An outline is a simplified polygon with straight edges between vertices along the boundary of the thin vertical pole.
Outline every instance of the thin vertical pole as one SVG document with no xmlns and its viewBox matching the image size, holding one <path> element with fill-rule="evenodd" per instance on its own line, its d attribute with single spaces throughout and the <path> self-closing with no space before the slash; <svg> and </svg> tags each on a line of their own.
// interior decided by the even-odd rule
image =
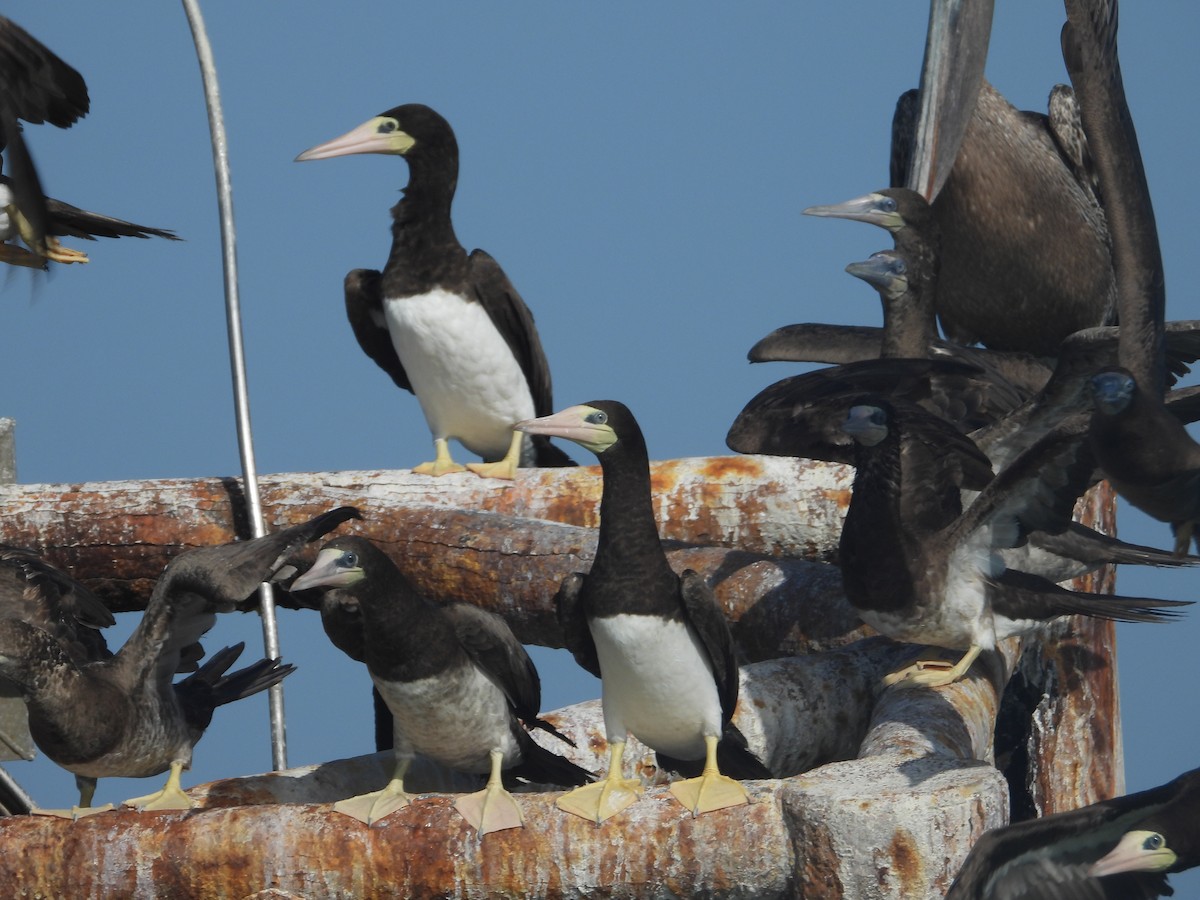
<svg viewBox="0 0 1200 900">
<path fill-rule="evenodd" d="M 237 430 L 246 497 L 253 537 L 260 537 L 266 533 L 255 463 L 243 347 L 237 275 L 236 241 L 228 151 L 215 64 L 198 0 L 182 0 L 192 33 L 202 76 L 212 143 L 220 221 L 228 338 L 233 385 Z M 286 768 L 286 737 L 282 685 L 278 683 L 268 690 L 273 766 L 277 771 Z M 273 592 L 269 583 L 260 586 L 260 608 L 266 657 L 273 659 L 280 658 L 280 653 Z"/>
</svg>

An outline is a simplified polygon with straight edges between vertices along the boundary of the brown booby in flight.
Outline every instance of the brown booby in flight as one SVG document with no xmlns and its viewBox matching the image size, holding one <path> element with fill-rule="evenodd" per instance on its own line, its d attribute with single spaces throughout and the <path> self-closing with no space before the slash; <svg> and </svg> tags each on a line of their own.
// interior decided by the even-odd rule
<svg viewBox="0 0 1200 900">
<path fill-rule="evenodd" d="M 439 606 L 421 596 L 389 557 L 363 537 L 339 537 L 323 547 L 311 569 L 292 584 L 291 591 L 321 588 L 322 624 L 334 644 L 355 659 L 365 662 L 374 684 L 394 718 L 395 774 L 384 789 L 338 802 L 334 808 L 369 825 L 410 803 L 403 779 L 416 752 L 457 771 L 490 775 L 485 790 L 459 798 L 454 806 L 481 834 L 523 825 L 519 807 L 503 787 L 502 774 L 536 783 L 575 786 L 592 780 L 589 772 L 534 742 L 527 729 L 540 728 L 569 743 L 568 739 L 539 717 L 540 679 L 527 653 L 502 618 L 464 602 Z"/>
<path fill-rule="evenodd" d="M 1088 148 L 1071 88 L 1058 84 L 1051 92 L 1047 115 L 1017 110 L 983 78 L 993 3 L 933 0 L 920 91 L 901 96 L 893 122 L 890 184 L 914 189 L 930 202 L 938 237 L 941 263 L 936 305 L 945 335 L 960 343 L 1053 356 L 1064 337 L 1081 329 L 1115 322 L 1116 296 L 1105 211 L 1089 163 Z"/>
<path fill-rule="evenodd" d="M 602 679 L 602 703 L 610 755 L 607 779 L 569 792 L 557 802 L 560 808 L 598 823 L 634 803 L 641 792 L 640 780 L 623 778 L 622 759 L 628 732 L 655 750 L 660 765 L 690 777 L 672 784 L 670 791 L 693 815 L 749 802 L 744 788 L 733 778 L 771 778 L 770 771 L 749 751 L 744 737 L 732 722 L 739 690 L 739 672 L 730 628 L 705 579 L 690 569 L 676 575 L 663 551 L 653 510 L 647 449 L 640 427 L 627 407 L 617 401 L 595 401 L 517 425 L 520 430 L 572 440 L 598 455 L 603 478 L 598 542 L 590 573 L 567 576 L 555 599 L 566 645 L 583 668 Z"/>
<path fill-rule="evenodd" d="M 916 406 L 900 407 L 877 398 L 850 408 L 844 427 L 857 443 L 856 468 L 851 500 L 839 543 L 839 556 L 847 599 L 871 627 L 895 639 L 966 652 L 954 666 L 923 661 L 889 680 L 934 685 L 949 684 L 962 676 L 982 650 L 991 650 L 999 640 L 1027 632 L 1041 622 L 1064 615 L 1079 614 L 1120 621 L 1157 622 L 1171 618 L 1172 608 L 1188 602 L 1079 593 L 1061 588 L 1042 577 L 1006 567 L 996 551 L 1020 544 L 1031 531 L 1067 521 L 1076 493 L 1057 489 L 1074 482 L 1073 466 L 1092 466 L 1077 436 L 1050 433 L 989 481 L 984 473 L 991 465 L 981 453 L 969 469 L 969 451 L 953 442 L 969 440 Z M 986 486 L 964 511 L 957 488 L 976 489 Z"/>
<path fill-rule="evenodd" d="M 227 675 L 243 646 L 225 647 L 196 669 L 196 660 L 203 654 L 196 642 L 214 625 L 217 612 L 233 608 L 285 565 L 290 554 L 358 513 L 345 506 L 308 521 L 253 540 L 188 550 L 172 560 L 156 583 L 141 621 L 115 656 L 80 629 L 74 629 L 74 639 L 64 639 L 60 628 L 46 629 L 42 617 L 0 619 L 0 675 L 18 687 L 26 698 L 33 741 L 50 759 L 75 774 L 81 793 L 80 808 L 56 813 L 75 817 L 89 808 L 98 777 L 147 777 L 171 771 L 163 791 L 125 802 L 142 809 L 189 808 L 195 804 L 180 789 L 180 772 L 190 766 L 193 748 L 206 730 L 216 707 L 267 689 L 290 673 L 294 667 L 266 659 Z M 40 590 L 39 604 L 56 602 L 52 593 L 38 586 L 38 575 L 29 585 Z M 88 613 L 82 624 L 102 624 L 97 613 Z M 174 673 L 195 670 L 189 677 L 172 684 Z M 52 590 L 61 593 L 63 580 L 50 578 Z"/>
<path fill-rule="evenodd" d="M 511 430 L 516 421 L 552 412 L 551 374 L 530 311 L 496 261 L 482 249 L 468 253 L 458 241 L 450 218 L 457 181 L 459 157 L 455 134 L 443 116 L 421 104 L 405 104 L 385 112 L 344 135 L 299 154 L 297 162 L 361 153 L 401 155 L 409 165 L 410 178 L 401 201 L 393 208 L 392 249 L 383 271 L 356 269 L 345 277 L 346 312 L 361 348 L 402 388 L 416 394 L 434 437 L 436 460 L 414 467 L 415 472 L 434 475 L 463 470 L 451 457 L 447 441 L 454 438 L 486 461 L 466 466 L 480 475 L 512 479 L 518 466 L 562 466 L 574 463 L 544 437 L 529 438 Z"/>
<path fill-rule="evenodd" d="M 1063 55 L 1078 97 L 1083 122 L 1107 206 L 1111 207 L 1112 242 L 1120 315 L 1123 323 L 1118 365 L 1096 372 L 1090 384 L 1095 409 L 1091 421 L 1091 446 L 1101 469 L 1124 499 L 1155 518 L 1172 524 L 1175 553 L 1185 553 L 1194 536 L 1200 548 L 1200 447 L 1165 406 L 1161 397 L 1165 381 L 1165 281 L 1155 219 L 1136 134 L 1124 91 L 1117 51 L 1117 5 L 1115 0 L 1067 0 L 1068 21 L 1062 32 Z"/>
<path fill-rule="evenodd" d="M 1200 865 L 1200 769 L 1194 769 L 1158 787 L 989 831 L 973 847 L 946 896 L 946 900 L 1002 900 L 1016 897 L 1025 900 L 1145 900 L 1174 895 L 1166 876 Z"/>
<path fill-rule="evenodd" d="M 34 124 L 48 123 L 66 129 L 87 114 L 90 102 L 83 76 L 18 25 L 0 15 L 0 151 L 5 151 L 10 174 L 0 176 L 0 262 L 34 268 L 44 268 L 47 260 L 63 263 L 88 262 L 87 254 L 62 246 L 56 237 L 71 236 L 83 238 L 131 236 L 145 238 L 152 235 L 177 240 L 173 233 L 90 212 L 44 196 L 41 184 L 23 136 L 19 119 Z M 19 237 L 29 249 L 9 242 Z"/>
</svg>

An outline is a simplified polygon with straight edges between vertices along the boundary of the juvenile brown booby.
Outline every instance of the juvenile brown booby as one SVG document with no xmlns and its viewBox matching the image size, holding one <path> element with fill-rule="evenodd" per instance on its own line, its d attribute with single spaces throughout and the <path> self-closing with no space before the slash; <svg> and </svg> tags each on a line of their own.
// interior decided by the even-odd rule
<svg viewBox="0 0 1200 900">
<path fill-rule="evenodd" d="M 1048 114 L 1018 111 L 983 78 L 992 3 L 933 0 L 919 96 L 914 90 L 901 96 L 894 115 L 891 154 L 891 186 L 913 188 L 929 201 L 940 232 L 940 271 L 937 306 L 945 335 L 957 342 L 1052 356 L 1063 338 L 1080 329 L 1114 322 L 1116 298 L 1105 216 L 1089 164 L 1087 145 L 1071 89 L 1060 84 L 1051 91 Z"/>
<path fill-rule="evenodd" d="M 535 743 L 526 729 L 540 728 L 567 742 L 566 738 L 540 717 L 540 679 L 528 655 L 501 617 L 465 603 L 437 606 L 421 596 L 387 555 L 363 537 L 340 537 L 325 545 L 311 569 L 290 586 L 295 591 L 321 587 L 322 622 L 333 643 L 353 658 L 365 662 L 377 690 L 393 716 L 396 767 L 385 789 L 338 802 L 334 808 L 369 825 L 410 803 L 403 780 L 415 753 L 421 753 L 454 770 L 490 775 L 486 789 L 457 799 L 455 807 L 481 834 L 523 825 L 520 809 L 502 785 L 502 773 L 538 783 L 574 786 L 591 780 L 590 773 Z"/>
<path fill-rule="evenodd" d="M 1114 0 L 1069 0 L 1066 5 L 1069 20 L 1062 32 L 1063 57 L 1080 101 L 1080 111 L 1093 153 L 1102 189 L 1112 210 L 1112 241 L 1120 314 L 1124 325 L 1119 350 L 1120 367 L 1102 369 L 1090 382 L 1095 411 L 1091 420 L 1091 447 L 1102 470 L 1123 498 L 1152 516 L 1172 525 L 1175 553 L 1185 553 L 1200 518 L 1200 447 L 1163 405 L 1162 394 L 1165 378 L 1165 281 L 1153 209 L 1135 131 L 1126 99 L 1117 53 L 1117 6 Z"/>
<path fill-rule="evenodd" d="M 1075 492 L 1056 492 L 1056 487 L 1073 482 L 1068 470 L 1078 462 L 1079 441 L 1049 434 L 992 479 L 964 512 L 958 492 L 945 487 L 942 443 L 926 436 L 923 410 L 909 406 L 901 417 L 894 406 L 881 398 L 851 407 L 844 428 L 858 444 L 852 497 L 838 545 L 846 597 L 870 626 L 895 639 L 967 651 L 955 666 L 924 661 L 890 679 L 930 685 L 949 684 L 962 676 L 982 650 L 991 650 L 999 640 L 1028 631 L 1042 621 L 1074 613 L 1121 621 L 1164 621 L 1171 617 L 1171 608 L 1188 602 L 1070 592 L 1041 577 L 1005 567 L 996 551 L 1019 544 L 1030 531 L 1065 520 Z"/>
<path fill-rule="evenodd" d="M 10 175 L 0 175 L 0 262 L 35 268 L 44 268 L 47 260 L 63 263 L 88 262 L 87 254 L 62 246 L 56 238 L 67 235 L 84 238 L 133 236 L 144 238 L 152 235 L 177 240 L 172 233 L 89 212 L 44 196 L 37 171 L 23 138 L 20 120 L 36 124 L 47 123 L 66 129 L 87 114 L 90 102 L 85 81 L 79 73 L 10 19 L 0 17 L 0 150 L 6 151 Z M 18 237 L 27 245 L 28 250 L 9 242 Z"/>
<path fill-rule="evenodd" d="M 227 675 L 242 649 L 242 644 L 219 651 L 186 679 L 172 685 L 173 674 L 195 668 L 198 639 L 215 624 L 216 613 L 233 607 L 284 566 L 290 553 L 358 513 L 345 507 L 257 539 L 189 550 L 172 559 L 156 584 L 140 622 L 115 657 L 91 647 L 81 662 L 78 650 L 51 631 L 21 619 L 0 619 L 0 675 L 22 689 L 28 706 L 30 731 L 38 747 L 53 761 L 75 774 L 81 788 L 81 808 L 89 807 L 98 777 L 147 777 L 171 770 L 167 783 L 161 792 L 125 802 L 143 809 L 190 808 L 193 802 L 180 790 L 180 773 L 190 765 L 193 748 L 205 731 L 217 706 L 263 691 L 289 674 L 294 667 L 266 659 Z"/>
<path fill-rule="evenodd" d="M 627 407 L 617 401 L 595 401 L 517 425 L 519 430 L 572 440 L 598 455 L 603 477 L 598 544 L 590 573 L 567 576 L 555 600 L 567 646 L 582 667 L 602 680 L 602 703 L 610 755 L 607 779 L 573 791 L 557 801 L 560 808 L 598 823 L 631 805 L 641 793 L 641 781 L 623 778 L 622 759 L 628 732 L 655 750 L 661 766 L 692 776 L 673 784 L 669 790 L 693 815 L 749 802 L 744 788 L 733 778 L 771 778 L 769 770 L 749 751 L 745 739 L 732 722 L 738 696 L 739 672 L 729 625 L 703 577 L 688 569 L 678 576 L 669 564 L 662 547 L 652 506 L 647 448 L 640 427 Z"/>
<path fill-rule="evenodd" d="M 463 469 L 451 459 L 448 442 L 452 437 L 486 461 L 466 467 L 484 476 L 512 479 L 518 466 L 562 466 L 574 463 L 544 438 L 530 439 L 511 429 L 514 422 L 552 411 L 551 373 L 529 310 L 497 262 L 481 249 L 467 253 L 455 235 L 450 212 L 458 177 L 458 147 L 453 130 L 441 115 L 421 103 L 394 107 L 344 135 L 299 154 L 297 162 L 361 153 L 401 155 L 409 165 L 410 178 L 401 201 L 393 208 L 392 249 L 383 271 L 356 269 L 345 277 L 346 312 L 361 349 L 403 389 L 416 394 L 434 437 L 436 459 L 413 468 L 418 473 L 439 475 Z"/>
<path fill-rule="evenodd" d="M 1017 897 L 1032 900 L 1143 900 L 1174 895 L 1165 876 L 1200 865 L 1200 769 L 1194 769 L 1159 787 L 989 831 L 973 847 L 946 896 L 946 900 L 1000 900 Z"/>
</svg>

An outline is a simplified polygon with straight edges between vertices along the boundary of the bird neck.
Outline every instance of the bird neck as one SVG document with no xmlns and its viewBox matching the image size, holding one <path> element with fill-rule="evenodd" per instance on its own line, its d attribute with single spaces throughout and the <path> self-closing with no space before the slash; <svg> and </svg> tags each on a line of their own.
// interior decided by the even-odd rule
<svg viewBox="0 0 1200 900">
<path fill-rule="evenodd" d="M 908 290 L 893 300 L 883 299 L 883 345 L 881 355 L 890 359 L 929 359 L 931 345 L 937 339 L 937 248 L 930 245 L 930 240 L 937 240 L 935 227 L 930 222 L 925 231 L 934 236 L 919 236 L 914 228 L 902 228 L 896 238 L 896 246 L 905 252 L 908 263 Z"/>
<path fill-rule="evenodd" d="M 667 560 L 662 547 L 652 501 L 649 462 L 644 452 L 629 452 L 628 439 L 623 437 L 622 444 L 611 448 L 600 456 L 603 476 L 598 544 L 591 575 L 603 578 L 624 578 L 636 560 L 639 583 L 645 588 L 644 593 L 650 594 L 655 583 L 675 585 L 676 577 Z"/>
</svg>

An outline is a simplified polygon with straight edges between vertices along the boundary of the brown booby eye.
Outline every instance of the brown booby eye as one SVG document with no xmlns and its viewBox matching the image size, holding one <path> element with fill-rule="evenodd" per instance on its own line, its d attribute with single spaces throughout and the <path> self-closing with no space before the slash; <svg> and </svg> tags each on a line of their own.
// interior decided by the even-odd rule
<svg viewBox="0 0 1200 900">
<path fill-rule="evenodd" d="M 384 134 L 391 133 L 397 130 L 399 124 L 394 120 L 385 120 L 379 124 L 377 131 Z"/>
<path fill-rule="evenodd" d="M 355 568 L 358 564 L 357 554 L 352 551 L 345 551 L 338 561 L 338 566 L 345 568 Z"/>
<path fill-rule="evenodd" d="M 1155 833 L 1148 836 L 1144 841 L 1142 846 L 1144 850 L 1153 851 L 1161 848 L 1165 845 L 1165 840 L 1161 834 Z"/>
<path fill-rule="evenodd" d="M 889 213 L 897 211 L 897 203 L 894 198 L 885 196 L 880 200 L 878 205 L 880 210 Z"/>
<path fill-rule="evenodd" d="M 607 415 L 605 412 L 597 410 L 589 414 L 585 417 L 584 421 L 590 424 L 602 425 L 607 423 Z"/>
</svg>

